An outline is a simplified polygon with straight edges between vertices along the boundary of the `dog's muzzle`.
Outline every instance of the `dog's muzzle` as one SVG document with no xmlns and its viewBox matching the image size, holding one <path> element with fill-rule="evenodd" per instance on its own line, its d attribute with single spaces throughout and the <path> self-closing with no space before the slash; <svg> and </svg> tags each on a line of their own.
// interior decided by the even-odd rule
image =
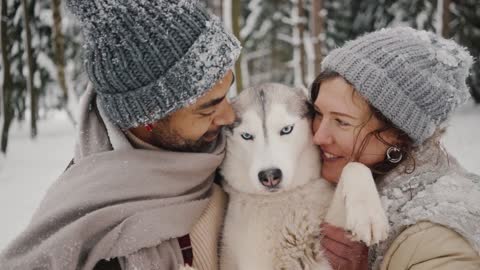
<svg viewBox="0 0 480 270">
<path fill-rule="evenodd" d="M 282 179 L 282 172 L 280 169 L 276 168 L 272 168 L 272 169 L 263 170 L 258 173 L 258 178 L 261 184 L 266 187 L 270 189 L 275 188 L 279 185 Z"/>
</svg>

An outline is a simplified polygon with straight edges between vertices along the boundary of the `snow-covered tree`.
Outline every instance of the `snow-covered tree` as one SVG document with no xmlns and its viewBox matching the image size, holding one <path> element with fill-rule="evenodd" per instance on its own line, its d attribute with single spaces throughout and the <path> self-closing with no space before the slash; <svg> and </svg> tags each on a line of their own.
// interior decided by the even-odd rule
<svg viewBox="0 0 480 270">
<path fill-rule="evenodd" d="M 39 113 L 44 115 L 48 111 L 52 109 L 65 109 L 68 105 L 65 101 L 65 85 L 76 85 L 78 80 L 84 81 L 82 61 L 80 57 L 81 51 L 81 37 L 78 25 L 68 20 L 61 24 L 61 28 L 54 28 L 54 14 L 58 18 L 58 10 L 54 13 L 52 9 L 52 4 L 61 4 L 56 0 L 3 0 L 2 5 L 2 39 L 6 39 L 2 47 L 2 64 L 3 80 L 2 87 L 3 91 L 2 96 L 4 103 L 2 114 L 3 121 L 2 130 L 2 149 L 6 149 L 8 134 L 8 124 L 12 121 L 4 121 L 10 118 L 22 121 L 26 118 L 26 112 L 31 112 L 30 120 L 35 120 L 39 117 Z M 65 65 L 64 80 L 59 71 L 59 63 L 63 61 L 56 54 L 59 50 L 54 48 L 54 38 L 58 37 L 63 32 L 65 39 L 64 61 Z M 30 34 L 28 39 L 25 25 L 30 27 Z M 30 45 L 30 55 L 26 52 Z M 36 134 L 34 126 L 31 134 Z M 4 69 L 5 63 L 10 67 Z M 83 84 L 81 92 L 86 88 Z M 27 14 L 29 21 L 25 20 Z M 74 93 L 73 89 L 68 91 Z"/>
<path fill-rule="evenodd" d="M 12 122 L 15 118 L 19 119 L 23 119 L 26 108 L 25 94 L 26 80 L 23 74 L 24 61 L 23 60 L 24 48 L 21 42 L 21 34 L 23 30 L 22 19 L 22 10 L 20 0 L 2 0 L 1 13 L 2 64 L 2 100 L 3 98 L 1 151 L 6 154 L 8 143 L 8 138 L 10 126 Z"/>
<path fill-rule="evenodd" d="M 11 69 L 10 53 L 11 43 L 9 38 L 8 23 L 7 25 L 9 13 L 8 4 L 8 0 L 1 0 L 1 8 L 0 23 L 1 35 L 0 33 L 2 60 L 1 64 L 2 72 L 2 110 L 1 114 L 2 118 L 1 145 L 1 152 L 6 153 L 8 142 L 8 136 L 11 123 L 14 117 L 14 109 L 11 102 L 12 98 L 13 90 L 13 81 Z"/>
<path fill-rule="evenodd" d="M 32 38 L 30 22 L 31 18 L 34 16 L 33 11 L 28 4 L 26 0 L 22 0 L 23 19 L 25 36 L 24 37 L 24 46 L 26 53 L 26 61 L 27 71 L 28 75 L 26 76 L 27 80 L 27 91 L 30 95 L 30 117 L 31 127 L 30 134 L 31 138 L 35 138 L 38 132 L 37 129 L 38 99 L 38 95 L 37 90 L 34 86 L 34 80 L 33 78 L 35 70 L 35 66 L 33 57 L 32 46 Z"/>
<path fill-rule="evenodd" d="M 452 14 L 452 20 L 450 24 L 450 32 L 456 41 L 467 47 L 476 60 L 471 71 L 471 75 L 468 80 L 472 95 L 476 103 L 480 103 L 480 1 L 476 0 L 459 0 L 451 2 L 450 7 Z"/>
</svg>

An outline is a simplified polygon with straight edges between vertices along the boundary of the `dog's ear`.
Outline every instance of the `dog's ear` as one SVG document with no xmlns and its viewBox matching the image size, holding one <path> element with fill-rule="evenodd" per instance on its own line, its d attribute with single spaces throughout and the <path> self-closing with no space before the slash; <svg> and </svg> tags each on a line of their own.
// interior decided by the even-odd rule
<svg viewBox="0 0 480 270">
<path fill-rule="evenodd" d="M 239 95 L 237 94 L 238 95 L 233 95 L 228 97 L 229 102 L 232 104 L 236 103 L 238 99 Z"/>
<path fill-rule="evenodd" d="M 309 95 L 309 91 L 306 87 L 300 86 L 301 87 L 296 87 L 295 90 L 301 93 L 306 97 L 310 96 Z"/>
</svg>

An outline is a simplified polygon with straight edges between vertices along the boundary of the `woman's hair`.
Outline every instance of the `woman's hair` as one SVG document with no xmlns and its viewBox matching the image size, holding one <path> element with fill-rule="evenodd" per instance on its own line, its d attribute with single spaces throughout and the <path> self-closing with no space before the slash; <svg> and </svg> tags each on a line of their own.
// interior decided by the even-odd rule
<svg viewBox="0 0 480 270">
<path fill-rule="evenodd" d="M 412 173 L 415 169 L 415 160 L 411 154 L 414 147 L 414 142 L 408 135 L 395 125 L 378 110 L 369 103 L 366 99 L 362 98 L 368 106 L 371 113 L 369 115 L 366 121 L 363 122 L 360 126 L 360 130 L 364 128 L 367 123 L 374 117 L 380 121 L 383 125 L 379 128 L 367 134 L 360 144 L 358 153 L 353 153 L 354 150 L 358 142 L 360 131 L 355 139 L 352 155 L 356 154 L 353 158 L 357 161 L 367 146 L 370 140 L 373 136 L 383 143 L 388 146 L 393 146 L 399 148 L 403 157 L 401 162 L 397 163 L 391 163 L 386 159 L 370 167 L 375 176 L 378 176 L 386 174 L 395 168 L 401 163 L 408 162 L 405 171 L 407 173 Z M 320 86 L 323 81 L 337 77 L 342 77 L 336 72 L 326 70 L 320 73 L 313 82 L 310 89 L 310 98 L 313 105 L 318 96 Z M 400 142 L 398 145 L 392 145 L 382 138 L 382 133 L 389 130 L 393 130 Z M 352 93 L 352 100 L 355 95 L 359 95 L 355 89 Z M 351 86 L 352 84 L 345 79 Z"/>
</svg>

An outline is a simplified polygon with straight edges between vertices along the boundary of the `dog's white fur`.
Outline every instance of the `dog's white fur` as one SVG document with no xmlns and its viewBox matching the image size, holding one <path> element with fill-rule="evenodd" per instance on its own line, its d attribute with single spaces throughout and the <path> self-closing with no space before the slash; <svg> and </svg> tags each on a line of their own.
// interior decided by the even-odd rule
<svg viewBox="0 0 480 270">
<path fill-rule="evenodd" d="M 386 238 L 388 229 L 388 224 L 377 193 L 370 170 L 360 163 L 350 163 L 345 167 L 337 188 L 320 178 L 320 162 L 318 149 L 313 144 L 310 126 L 310 119 L 307 115 L 306 97 L 302 90 L 289 88 L 279 84 L 268 84 L 246 90 L 232 103 L 239 119 L 227 135 L 227 154 L 221 169 L 224 180 L 224 187 L 230 198 L 223 232 L 220 263 L 222 270 L 281 269 L 331 269 L 322 252 L 320 244 L 321 233 L 320 224 L 324 221 L 351 231 L 355 238 L 370 245 Z M 258 179 L 258 172 L 271 168 L 280 168 L 283 176 L 280 186 L 276 189 L 269 189 L 263 186 Z M 283 128 L 294 125 L 291 133 L 282 135 L 280 132 Z M 241 133 L 247 133 L 253 136 L 253 140 L 244 140 Z"/>
</svg>

